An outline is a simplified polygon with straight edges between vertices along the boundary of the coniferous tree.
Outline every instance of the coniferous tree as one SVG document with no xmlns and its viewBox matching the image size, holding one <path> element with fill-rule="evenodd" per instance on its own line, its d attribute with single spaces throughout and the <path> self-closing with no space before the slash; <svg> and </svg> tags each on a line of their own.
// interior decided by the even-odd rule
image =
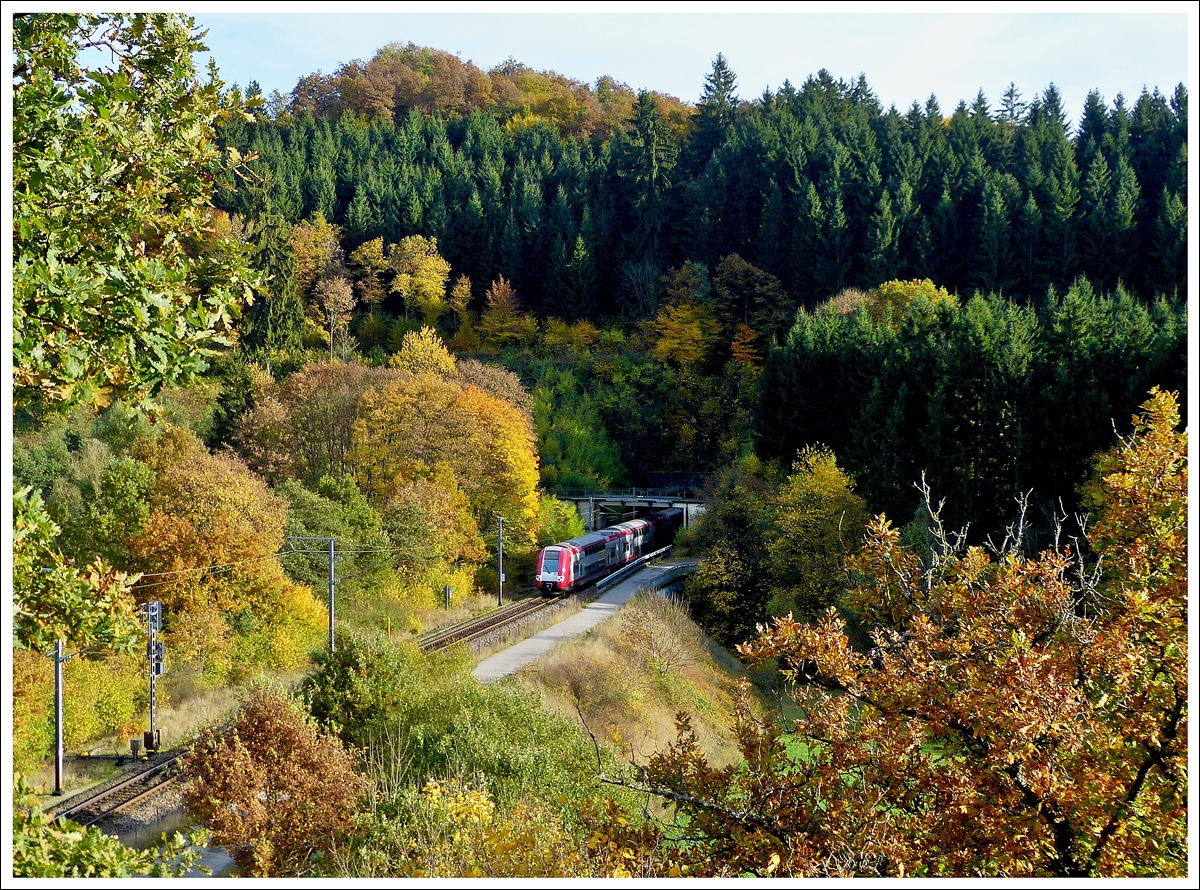
<svg viewBox="0 0 1200 890">
<path fill-rule="evenodd" d="M 687 155 L 689 172 L 696 174 L 703 169 L 734 127 L 738 98 L 735 93 L 737 85 L 736 76 L 722 54 L 718 53 L 710 73 L 705 76 L 705 86 L 698 103 L 693 132 L 689 142 Z"/>
<path fill-rule="evenodd" d="M 347 251 L 376 236 L 393 243 L 414 234 L 437 238 L 454 270 L 485 281 L 502 273 L 517 284 L 532 312 L 553 315 L 581 234 L 596 278 L 587 313 L 655 311 L 655 276 L 689 257 L 710 266 L 734 252 L 779 278 L 794 302 L 811 306 L 849 287 L 931 275 L 960 293 L 998 287 L 1019 300 L 1037 300 L 1049 285 L 1066 288 L 1079 272 L 1108 289 L 1119 281 L 1145 301 L 1159 288 L 1179 286 L 1185 275 L 1173 245 L 1186 182 L 1186 89 L 1167 94 L 1147 91 L 1132 103 L 1089 95 L 1078 132 L 1070 133 L 1060 95 L 1053 86 L 1027 104 L 1012 84 L 994 111 L 983 94 L 958 104 L 948 119 L 934 97 L 903 112 L 882 109 L 865 80 L 839 81 L 826 71 L 739 104 L 735 76 L 721 55 L 706 80 L 704 97 L 690 117 L 669 97 L 636 94 L 606 80 L 575 91 L 621 113 L 587 136 L 532 100 L 529 115 L 510 119 L 516 107 L 456 98 L 449 105 L 398 86 L 396 119 L 373 117 L 361 77 L 389 77 L 379 65 L 409 56 L 403 51 L 316 81 L 298 86 L 293 112 L 255 123 L 229 122 L 225 140 L 244 155 L 257 151 L 273 173 L 271 195 L 276 211 L 293 223 L 316 211 L 342 225 Z M 231 193 L 219 197 L 222 210 L 246 215 L 245 184 L 230 181 Z M 505 91 L 535 74 L 520 66 L 478 76 L 503 78 Z M 432 85 L 443 73 L 418 73 Z"/>
<path fill-rule="evenodd" d="M 616 146 L 617 175 L 625 184 L 627 210 L 631 216 L 625 232 L 632 260 L 658 261 L 664 254 L 664 239 L 669 217 L 668 196 L 678 155 L 678 146 L 659 109 L 657 99 L 646 90 L 638 94 L 630 125 Z"/>
</svg>

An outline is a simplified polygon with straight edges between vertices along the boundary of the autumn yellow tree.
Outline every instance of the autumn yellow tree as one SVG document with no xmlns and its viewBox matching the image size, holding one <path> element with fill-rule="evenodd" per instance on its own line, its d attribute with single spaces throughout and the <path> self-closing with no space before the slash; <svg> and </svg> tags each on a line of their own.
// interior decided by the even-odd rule
<svg viewBox="0 0 1200 890">
<path fill-rule="evenodd" d="M 449 294 L 449 307 L 453 311 L 456 323 L 456 330 L 461 329 L 463 325 L 470 323 L 469 307 L 472 297 L 472 285 L 469 276 L 462 274 L 456 278 Z"/>
<path fill-rule="evenodd" d="M 869 314 L 876 323 L 881 321 L 890 310 L 894 324 L 898 324 L 912 303 L 922 298 L 935 305 L 940 304 L 956 305 L 957 301 L 956 297 L 929 279 L 919 279 L 910 281 L 893 280 L 881 284 L 867 293 L 865 301 Z"/>
<path fill-rule="evenodd" d="M 533 412 L 533 397 L 525 387 L 517 374 L 498 364 L 486 364 L 474 359 L 458 359 L 457 364 L 457 379 L 463 386 L 472 385 L 486 393 L 509 403 L 520 411 L 530 429 L 534 427 Z"/>
<path fill-rule="evenodd" d="M 497 517 L 505 517 L 510 542 L 515 550 L 533 545 L 539 506 L 537 490 L 539 479 L 538 460 L 533 435 L 523 416 L 513 405 L 468 384 L 456 404 L 457 409 L 474 418 L 469 449 L 474 453 L 487 484 L 476 486 L 476 491 L 468 490 L 481 528 L 493 528 Z"/>
<path fill-rule="evenodd" d="M 745 766 L 720 770 L 710 766 L 685 723 L 676 744 L 651 760 L 639 779 L 688 815 L 688 844 L 675 852 L 701 873 L 809 875 L 1182 876 L 1187 873 L 1187 449 L 1174 396 L 1155 391 L 1135 421 L 1135 433 L 1102 459 L 1090 492 L 1096 520 L 1090 536 L 1101 570 L 1080 571 L 1076 549 L 1063 546 L 1032 557 L 1022 552 L 1019 533 L 995 552 L 962 546 L 933 520 L 937 546 L 925 561 L 902 547 L 898 532 L 881 516 L 870 525 L 866 548 L 849 564 L 857 580 L 845 602 L 873 629 L 869 652 L 851 648 L 844 623 L 833 610 L 816 626 L 780 618 L 740 652 L 753 663 L 776 658 L 795 687 L 800 715 L 789 730 L 756 720 L 745 705 L 735 715 Z"/>
<path fill-rule="evenodd" d="M 471 385 L 464 386 L 426 374 L 402 378 L 381 390 L 363 395 L 358 419 L 354 423 L 354 446 L 351 459 L 355 475 L 364 491 L 378 502 L 385 502 L 399 489 L 422 477 L 429 477 L 433 467 L 443 463 L 452 469 L 457 484 L 467 495 L 479 528 L 491 529 L 499 515 L 511 523 L 513 545 L 532 542 L 538 505 L 536 489 L 538 479 L 537 458 L 530 428 L 518 408 Z"/>
<path fill-rule="evenodd" d="M 475 352 L 482 346 L 474 329 L 475 314 L 469 308 L 473 293 L 470 278 L 464 274 L 456 279 L 450 293 L 449 304 L 455 318 L 455 332 L 452 341 L 455 350 L 459 352 Z"/>
<path fill-rule="evenodd" d="M 703 365 L 709 357 L 721 329 L 710 306 L 687 303 L 664 306 L 647 325 L 653 337 L 652 355 L 660 361 L 672 363 L 683 368 L 691 368 Z"/>
<path fill-rule="evenodd" d="M 834 454 L 825 448 L 808 448 L 801 452 L 786 481 L 770 505 L 771 519 L 765 537 L 772 575 L 780 589 L 770 607 L 773 615 L 792 610 L 802 620 L 817 618 L 836 601 L 847 580 L 843 564 L 845 556 L 859 549 L 868 517 L 866 504 L 854 491 L 853 481 L 838 465 Z"/>
<path fill-rule="evenodd" d="M 405 508 L 416 509 L 430 534 L 429 540 L 432 550 L 438 557 L 452 562 L 460 560 L 482 562 L 487 555 L 477 522 L 472 512 L 469 498 L 462 490 L 452 468 L 447 463 L 440 463 L 432 467 L 428 476 L 415 479 L 397 488 L 386 505 L 385 520 L 403 516 Z"/>
<path fill-rule="evenodd" d="M 338 272 L 342 265 L 342 251 L 340 245 L 340 228 L 328 222 L 321 213 L 317 213 L 311 221 L 304 221 L 293 226 L 289 239 L 289 244 L 296 263 L 293 277 L 299 291 L 304 294 L 310 293 L 317 282 Z"/>
<path fill-rule="evenodd" d="M 379 304 L 384 299 L 385 293 L 380 277 L 390 267 L 384 253 L 382 236 L 361 245 L 350 253 L 350 266 L 359 278 L 356 285 L 361 301 L 369 305 Z"/>
<path fill-rule="evenodd" d="M 425 326 L 419 331 L 410 331 L 405 334 L 401 347 L 390 359 L 389 366 L 413 374 L 429 374 L 446 377 L 456 373 L 455 361 L 446 348 L 440 336 L 432 328 Z"/>
<path fill-rule="evenodd" d="M 428 326 L 435 327 L 438 319 L 446 310 L 446 287 L 450 272 L 450 265 L 438 252 L 437 239 L 412 235 L 391 246 L 388 255 L 389 264 L 394 274 L 391 286 L 392 291 L 400 295 L 405 305 L 406 315 L 411 311 L 420 313 Z"/>
</svg>

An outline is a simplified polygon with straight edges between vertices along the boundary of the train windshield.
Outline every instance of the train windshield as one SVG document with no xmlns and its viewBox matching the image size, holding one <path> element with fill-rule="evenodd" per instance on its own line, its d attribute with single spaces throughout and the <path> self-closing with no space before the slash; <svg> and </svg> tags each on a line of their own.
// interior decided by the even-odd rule
<svg viewBox="0 0 1200 890">
<path fill-rule="evenodd" d="M 542 570 L 546 573 L 557 573 L 559 560 L 559 550 L 546 550 L 543 560 Z"/>
</svg>

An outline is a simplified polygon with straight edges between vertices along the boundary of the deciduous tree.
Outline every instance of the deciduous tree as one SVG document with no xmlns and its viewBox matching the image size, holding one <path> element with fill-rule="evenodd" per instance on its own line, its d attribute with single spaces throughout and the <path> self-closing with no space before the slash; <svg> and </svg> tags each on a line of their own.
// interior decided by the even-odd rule
<svg viewBox="0 0 1200 890">
<path fill-rule="evenodd" d="M 323 475 L 339 475 L 348 472 L 347 456 L 352 444 L 352 427 L 363 394 L 394 381 L 400 372 L 385 368 L 371 368 L 364 365 L 322 362 L 307 365 L 258 397 L 254 409 L 240 420 L 234 437 L 239 453 L 255 471 L 272 481 L 292 476 L 314 486 Z"/>
<path fill-rule="evenodd" d="M 156 574 L 135 591 L 141 599 L 157 599 L 165 603 L 168 640 L 181 658 L 192 660 L 217 678 L 227 671 L 240 679 L 253 663 L 286 668 L 295 667 L 325 622 L 325 612 L 309 589 L 288 580 L 274 556 L 283 542 L 286 505 L 231 452 L 211 455 L 187 430 L 171 430 L 160 441 L 142 444 L 138 455 L 156 472 L 150 499 L 152 512 L 141 533 L 130 544 L 138 566 Z"/>
<path fill-rule="evenodd" d="M 367 790 L 367 783 L 354 772 L 354 760 L 335 736 L 320 731 L 301 709 L 278 693 L 259 688 L 252 693 L 233 725 L 222 733 L 208 730 L 193 746 L 185 762 L 187 812 L 210 827 L 214 841 L 228 847 L 239 864 L 252 876 L 306 875 L 320 870 L 320 860 L 353 828 L 359 802 Z"/>
<path fill-rule="evenodd" d="M 441 377 L 447 377 L 455 374 L 456 370 L 455 362 L 442 340 L 435 330 L 427 326 L 418 331 L 411 331 L 405 334 L 401 347 L 388 362 L 391 367 L 413 374 L 430 374 Z"/>
<path fill-rule="evenodd" d="M 59 638 L 78 646 L 97 645 L 129 650 L 135 645 L 140 632 L 129 587 L 138 577 L 115 571 L 99 559 L 82 571 L 57 551 L 55 543 L 59 530 L 44 509 L 39 493 L 26 488 L 14 492 L 13 591 L 15 642 L 20 646 L 48 653 Z"/>
<path fill-rule="evenodd" d="M 317 212 L 311 220 L 298 223 L 292 229 L 289 239 L 289 243 L 295 259 L 294 277 L 298 290 L 306 296 L 310 294 L 317 283 L 328 277 L 333 277 L 341 273 L 343 264 L 343 253 L 340 245 L 341 229 L 326 220 L 323 214 Z"/>
<path fill-rule="evenodd" d="M 468 498 L 480 529 L 493 529 L 497 516 L 504 516 L 510 524 L 513 545 L 531 544 L 537 509 L 537 458 L 531 432 L 524 418 L 515 407 L 470 385 L 465 387 L 427 375 L 402 378 L 379 392 L 365 394 L 354 427 L 354 450 L 351 457 L 355 474 L 364 490 L 379 502 L 387 501 L 395 490 L 429 474 L 440 462 L 448 465 Z"/>
<path fill-rule="evenodd" d="M 384 253 L 382 236 L 361 244 L 350 255 L 350 266 L 359 276 L 357 284 L 360 299 L 370 306 L 382 301 L 385 295 L 379 276 L 389 268 Z"/>
<path fill-rule="evenodd" d="M 673 363 L 683 368 L 691 368 L 703 365 L 709 357 L 719 333 L 719 325 L 713 312 L 708 305 L 685 304 L 665 306 L 649 324 L 654 340 L 652 355 L 660 361 Z"/>
<path fill-rule="evenodd" d="M 866 547 L 850 565 L 857 579 L 845 602 L 873 628 L 870 651 L 854 650 L 843 622 L 833 610 L 816 626 L 780 618 L 740 651 L 753 662 L 777 658 L 795 687 L 801 714 L 790 728 L 755 721 L 744 707 L 736 717 L 746 766 L 738 769 L 712 769 L 684 724 L 677 744 L 651 761 L 642 778 L 690 818 L 683 858 L 711 873 L 826 875 L 1182 876 L 1186 871 L 1188 716 L 1187 638 L 1187 449 L 1174 396 L 1154 391 L 1135 422 L 1134 433 L 1103 458 L 1089 491 L 1097 516 L 1089 540 L 1101 560 L 1097 570 L 1081 571 L 1075 547 L 1054 547 L 1033 558 L 1022 551 L 1019 526 L 996 552 L 967 547 L 935 523 L 936 548 L 923 559 L 901 547 L 898 532 L 881 516 L 870 525 Z"/>
<path fill-rule="evenodd" d="M 66 14 L 23 14 L 14 19 L 13 91 L 14 405 L 36 411 L 64 412 L 85 401 L 102 407 L 118 396 L 141 402 L 207 368 L 207 360 L 223 343 L 239 304 L 251 298 L 259 277 L 248 268 L 246 247 L 229 236 L 203 246 L 211 221 L 210 199 L 214 179 L 243 160 L 236 150 L 224 156 L 214 140 L 214 125 L 221 116 L 243 113 L 235 102 L 222 107 L 221 83 L 213 68 L 207 81 L 199 79 L 192 54 L 204 50 L 193 19 L 176 14 Z M 112 60 L 86 68 L 90 59 Z"/>
<path fill-rule="evenodd" d="M 865 502 L 855 494 L 853 481 L 838 464 L 832 452 L 823 448 L 808 448 L 801 452 L 788 478 L 771 504 L 772 520 L 765 536 L 771 572 L 783 593 L 781 605 L 794 610 L 799 620 L 815 619 L 835 604 L 846 580 L 843 562 L 845 556 L 859 549 L 868 516 Z"/>
<path fill-rule="evenodd" d="M 391 285 L 392 291 L 400 295 L 404 303 L 406 314 L 414 310 L 422 315 L 427 326 L 435 327 L 438 319 L 446 310 L 446 287 L 450 272 L 450 265 L 438 252 L 437 239 L 412 235 L 391 246 L 388 256 L 390 266 L 395 274 Z"/>
</svg>

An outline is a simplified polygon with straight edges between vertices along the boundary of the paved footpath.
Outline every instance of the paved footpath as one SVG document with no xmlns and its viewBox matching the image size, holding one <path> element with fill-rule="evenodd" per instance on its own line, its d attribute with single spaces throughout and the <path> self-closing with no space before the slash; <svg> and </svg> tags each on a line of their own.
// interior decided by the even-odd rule
<svg viewBox="0 0 1200 890">
<path fill-rule="evenodd" d="M 640 591 L 654 588 L 660 577 L 682 565 L 695 565 L 695 560 L 666 560 L 645 568 L 616 583 L 596 600 L 562 621 L 482 661 L 472 673 L 481 682 L 489 682 L 509 675 L 543 657 L 560 644 L 581 635 L 614 615 L 630 599 Z"/>
</svg>

